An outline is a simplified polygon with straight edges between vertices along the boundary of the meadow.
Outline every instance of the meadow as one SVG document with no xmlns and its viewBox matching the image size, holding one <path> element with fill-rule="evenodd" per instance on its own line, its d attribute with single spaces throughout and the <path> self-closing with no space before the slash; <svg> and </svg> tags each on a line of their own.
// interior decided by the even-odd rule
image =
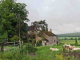
<svg viewBox="0 0 80 60">
<path fill-rule="evenodd" d="M 75 44 L 75 40 L 60 40 L 61 43 L 66 44 Z M 80 40 L 77 40 L 77 41 L 80 46 Z"/>
<path fill-rule="evenodd" d="M 20 50 L 18 49 L 13 50 L 15 51 L 11 50 L 7 50 L 3 53 L 0 53 L 0 58 L 4 60 L 12 60 L 10 59 L 15 60 L 55 60 L 56 59 L 55 56 L 58 55 L 62 54 L 63 47 L 62 49 L 63 44 L 57 44 L 59 45 L 47 46 L 43 46 L 37 47 L 37 52 L 36 50 L 35 54 L 29 53 L 27 55 L 27 50 L 24 51 L 22 56 L 22 54 L 20 54 Z M 60 50 L 58 51 L 54 51 L 50 50 L 50 47 L 54 48 L 58 48 Z M 23 51 L 25 48 L 24 46 Z"/>
<path fill-rule="evenodd" d="M 74 40 L 75 38 L 79 39 L 80 37 L 58 37 L 58 39 L 62 40 Z M 65 39 L 65 38 L 66 38 L 67 39 Z"/>
<path fill-rule="evenodd" d="M 27 46 L 26 42 L 23 46 L 23 47 L 22 51 L 21 49 L 18 49 L 18 47 L 13 48 L 14 49 L 4 51 L 3 54 L 1 51 L 0 54 L 0 60 L 73 60 L 71 59 L 75 60 L 79 60 L 77 57 L 73 56 L 72 57 L 70 56 L 64 57 L 63 54 L 63 46 L 64 44 L 68 44 L 75 45 L 75 40 L 62 40 L 64 39 L 60 40 L 61 44 L 57 44 L 50 46 L 38 46 L 37 45 L 37 50 L 36 47 L 35 47 L 32 45 L 29 46 L 27 51 Z M 60 50 L 58 51 L 54 51 L 50 50 L 51 46 L 53 48 L 57 48 Z M 79 45 L 75 47 L 80 47 L 79 44 L 80 46 L 80 40 L 78 40 L 78 43 Z M 77 51 L 73 51 L 73 53 L 77 52 L 78 54 L 80 51 L 79 50 Z M 5 48 L 9 49 L 7 48 L 11 48 L 13 47 L 5 47 Z M 67 49 L 65 51 L 67 54 Z M 71 52 L 71 51 L 70 50 L 70 52 Z"/>
</svg>

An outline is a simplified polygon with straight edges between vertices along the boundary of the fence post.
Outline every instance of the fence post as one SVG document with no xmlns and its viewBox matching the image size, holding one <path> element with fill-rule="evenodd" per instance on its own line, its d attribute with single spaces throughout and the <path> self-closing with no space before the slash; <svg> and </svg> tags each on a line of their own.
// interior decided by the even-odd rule
<svg viewBox="0 0 80 60">
<path fill-rule="evenodd" d="M 1 49 L 2 52 L 4 52 L 4 42 L 2 42 Z"/>
<path fill-rule="evenodd" d="M 21 41 L 19 39 L 19 48 L 21 48 Z"/>
<path fill-rule="evenodd" d="M 14 43 L 14 48 L 15 46 L 15 41 Z"/>
<path fill-rule="evenodd" d="M 65 56 L 65 47 L 63 47 L 63 56 Z"/>
</svg>

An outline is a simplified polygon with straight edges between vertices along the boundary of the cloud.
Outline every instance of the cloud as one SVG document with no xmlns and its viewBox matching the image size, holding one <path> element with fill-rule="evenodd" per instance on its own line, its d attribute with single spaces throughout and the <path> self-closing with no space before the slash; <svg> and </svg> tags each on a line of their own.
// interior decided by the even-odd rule
<svg viewBox="0 0 80 60">
<path fill-rule="evenodd" d="M 58 34 L 64 33 L 68 33 L 76 31 L 76 32 L 80 32 L 80 27 L 79 29 L 80 25 L 80 0 L 17 0 L 17 2 L 24 3 L 28 6 L 26 8 L 29 12 L 28 18 L 30 19 L 29 26 L 30 24 L 30 22 L 36 21 L 43 20 L 45 19 L 48 24 L 49 29 L 52 29 L 53 33 Z"/>
</svg>

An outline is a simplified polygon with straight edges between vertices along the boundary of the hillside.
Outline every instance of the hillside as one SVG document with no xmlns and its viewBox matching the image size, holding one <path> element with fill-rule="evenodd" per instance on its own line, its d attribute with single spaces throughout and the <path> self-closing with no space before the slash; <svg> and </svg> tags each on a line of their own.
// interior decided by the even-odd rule
<svg viewBox="0 0 80 60">
<path fill-rule="evenodd" d="M 57 37 L 80 37 L 80 32 L 75 32 L 77 33 L 73 33 L 61 34 L 57 34 Z"/>
</svg>

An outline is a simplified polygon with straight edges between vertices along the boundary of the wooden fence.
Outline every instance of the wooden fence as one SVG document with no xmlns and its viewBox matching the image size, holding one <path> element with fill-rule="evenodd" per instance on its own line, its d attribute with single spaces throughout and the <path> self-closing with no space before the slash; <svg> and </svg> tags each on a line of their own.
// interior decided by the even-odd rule
<svg viewBox="0 0 80 60">
<path fill-rule="evenodd" d="M 2 45 L 1 48 L 2 53 L 5 49 L 3 48 L 7 47 L 12 46 L 12 48 L 8 48 L 7 50 L 13 49 L 14 47 L 14 50 L 17 45 L 19 47 L 20 44 L 19 41 L 14 41 L 16 42 L 5 42 L 0 45 Z"/>
</svg>

